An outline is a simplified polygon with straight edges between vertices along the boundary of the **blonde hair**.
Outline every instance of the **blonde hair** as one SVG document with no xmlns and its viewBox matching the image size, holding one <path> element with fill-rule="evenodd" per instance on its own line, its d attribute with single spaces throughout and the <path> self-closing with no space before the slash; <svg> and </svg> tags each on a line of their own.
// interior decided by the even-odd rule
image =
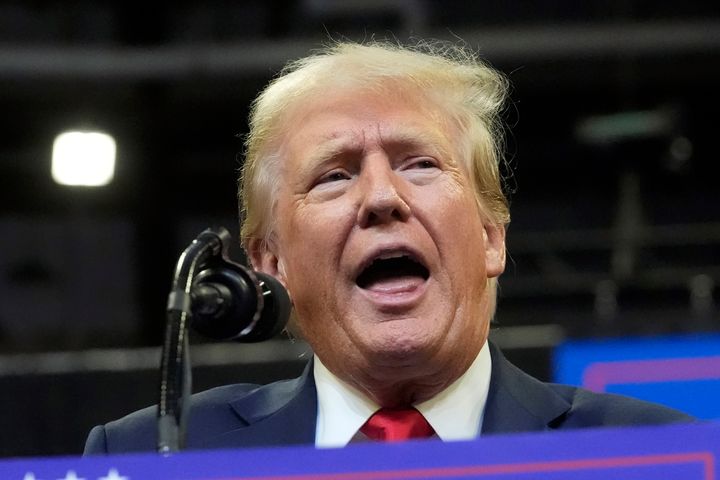
<svg viewBox="0 0 720 480">
<path fill-rule="evenodd" d="M 499 118 L 506 96 L 507 82 L 503 76 L 480 61 L 474 53 L 463 47 L 435 42 L 425 42 L 409 47 L 383 42 L 363 44 L 341 42 L 332 44 L 309 56 L 289 63 L 252 103 L 244 164 L 242 168 L 239 191 L 242 244 L 246 247 L 252 238 L 268 240 L 272 229 L 272 214 L 281 158 L 280 148 L 291 112 L 313 98 L 335 90 L 393 92 L 415 91 L 435 103 L 460 134 L 458 152 L 470 175 L 480 209 L 492 222 L 505 225 L 510 221 L 508 202 L 503 192 L 499 165 L 502 159 L 502 127 Z"/>
</svg>

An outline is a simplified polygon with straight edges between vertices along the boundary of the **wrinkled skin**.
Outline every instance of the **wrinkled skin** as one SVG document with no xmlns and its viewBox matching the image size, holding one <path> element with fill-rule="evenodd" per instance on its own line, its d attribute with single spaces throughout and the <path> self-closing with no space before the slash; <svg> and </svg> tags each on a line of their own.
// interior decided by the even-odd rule
<svg viewBox="0 0 720 480">
<path fill-rule="evenodd" d="M 437 112 L 395 96 L 352 92 L 330 95 L 291 114 L 283 144 L 273 232 L 269 243 L 255 241 L 249 246 L 254 267 L 279 278 L 289 290 L 302 334 L 328 369 L 384 406 L 400 406 L 429 399 L 450 384 L 466 370 L 486 341 L 493 302 L 487 279 L 500 275 L 505 264 L 504 228 L 483 218 L 453 139 L 457 136 Z M 410 275 L 378 281 L 362 289 L 356 282 L 359 273 L 374 257 L 409 254 L 423 263 L 429 273 L 428 279 Z"/>
</svg>

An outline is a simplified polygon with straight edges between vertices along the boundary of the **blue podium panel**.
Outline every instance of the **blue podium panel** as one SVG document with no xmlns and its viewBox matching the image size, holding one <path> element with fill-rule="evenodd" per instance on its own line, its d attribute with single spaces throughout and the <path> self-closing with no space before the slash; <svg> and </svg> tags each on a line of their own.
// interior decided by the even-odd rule
<svg viewBox="0 0 720 480">
<path fill-rule="evenodd" d="M 395 444 L 364 443 L 338 449 L 316 449 L 309 447 L 186 452 L 165 457 L 155 454 L 143 454 L 73 458 L 21 459 L 0 461 L 0 477 L 4 480 L 293 480 L 467 479 L 498 480 L 516 479 L 529 480 L 609 479 L 715 480 L 719 478 L 720 423 L 654 427 L 585 430 L 569 432 L 524 434 L 488 437 L 469 442 L 442 443 L 438 441 L 410 442 Z"/>
<path fill-rule="evenodd" d="M 565 342 L 557 348 L 554 355 L 555 382 L 582 386 L 594 391 L 616 393 L 663 404 L 703 419 L 720 419 L 720 335 L 690 335 L 647 338 L 630 338 Z"/>
</svg>

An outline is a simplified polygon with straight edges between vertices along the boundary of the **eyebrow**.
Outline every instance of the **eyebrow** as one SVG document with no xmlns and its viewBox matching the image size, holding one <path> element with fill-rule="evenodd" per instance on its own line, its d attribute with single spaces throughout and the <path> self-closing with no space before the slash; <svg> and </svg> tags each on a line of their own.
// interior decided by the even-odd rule
<svg viewBox="0 0 720 480">
<path fill-rule="evenodd" d="M 430 130 L 417 128 L 405 125 L 401 125 L 386 133 L 380 133 L 381 144 L 388 148 L 431 148 L 433 153 L 442 155 L 447 160 L 451 160 L 451 153 L 448 148 L 449 146 L 449 140 L 442 132 L 439 128 Z"/>
<path fill-rule="evenodd" d="M 362 147 L 362 142 L 358 142 L 353 136 L 345 135 L 338 135 L 332 134 L 327 136 L 325 140 L 317 146 L 308 158 L 308 163 L 320 163 L 332 159 L 345 152 L 355 150 L 360 150 Z"/>
<path fill-rule="evenodd" d="M 304 176 L 311 175 L 317 170 L 336 159 L 337 157 L 354 149 L 361 150 L 362 141 L 361 143 L 351 136 L 333 133 L 323 137 L 324 139 L 320 144 L 316 146 L 312 152 L 301 165 L 298 170 L 298 177 L 303 178 Z"/>
<path fill-rule="evenodd" d="M 441 155 L 448 161 L 454 162 L 449 149 L 449 140 L 439 128 L 430 130 L 406 125 L 398 125 L 386 132 L 379 132 L 380 142 L 383 148 L 388 150 L 405 149 L 432 149 L 427 154 Z M 364 139 L 360 139 L 357 135 L 340 132 L 332 132 L 322 137 L 321 142 L 306 159 L 297 171 L 300 178 L 306 175 L 311 175 L 317 170 L 332 162 L 340 156 L 349 153 L 362 151 L 364 147 Z"/>
</svg>

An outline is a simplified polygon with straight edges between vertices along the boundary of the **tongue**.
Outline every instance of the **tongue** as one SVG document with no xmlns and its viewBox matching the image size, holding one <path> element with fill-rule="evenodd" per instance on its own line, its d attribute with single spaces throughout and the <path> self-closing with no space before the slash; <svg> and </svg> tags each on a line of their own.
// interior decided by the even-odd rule
<svg viewBox="0 0 720 480">
<path fill-rule="evenodd" d="M 427 270 L 420 264 L 406 257 L 399 257 L 397 258 L 376 260 L 359 275 L 356 281 L 357 285 L 364 289 L 376 292 L 389 293 L 400 293 L 410 291 L 416 288 L 424 282 L 428 276 Z"/>
<path fill-rule="evenodd" d="M 368 281 L 362 288 L 375 292 L 382 293 L 401 293 L 411 291 L 420 286 L 424 281 L 423 277 L 412 275 L 403 275 L 399 276 L 374 278 Z"/>
</svg>

